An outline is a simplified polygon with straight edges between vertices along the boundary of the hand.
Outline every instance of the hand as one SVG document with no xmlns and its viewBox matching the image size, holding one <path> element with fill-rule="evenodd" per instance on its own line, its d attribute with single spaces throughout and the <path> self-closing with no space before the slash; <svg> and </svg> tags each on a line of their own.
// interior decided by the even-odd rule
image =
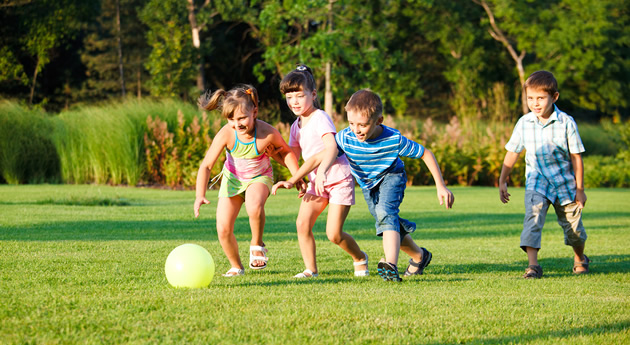
<svg viewBox="0 0 630 345">
<path fill-rule="evenodd" d="M 584 208 L 587 200 L 586 194 L 585 194 L 584 190 L 579 190 L 578 188 L 576 195 L 576 200 L 575 200 L 577 203 L 579 208 L 582 209 Z"/>
<path fill-rule="evenodd" d="M 276 196 L 276 192 L 278 188 L 283 188 L 290 189 L 292 188 L 294 184 L 290 182 L 286 181 L 280 181 L 275 184 L 272 187 L 271 193 Z"/>
<path fill-rule="evenodd" d="M 324 195 L 325 190 L 324 185 L 325 187 L 326 178 L 325 174 L 322 173 L 321 175 L 319 172 L 321 170 L 318 170 L 318 172 L 316 176 L 315 187 L 315 189 L 318 195 Z"/>
<path fill-rule="evenodd" d="M 264 154 L 270 157 L 272 157 L 282 151 L 282 148 L 280 147 L 276 147 L 272 144 L 269 144 L 265 149 L 265 150 Z"/>
<path fill-rule="evenodd" d="M 298 191 L 298 198 L 302 198 L 306 193 L 307 187 L 307 183 L 302 179 L 298 181 L 297 181 L 295 185 L 295 186 Z"/>
<path fill-rule="evenodd" d="M 199 216 L 200 212 L 199 213 L 201 205 L 206 204 L 211 204 L 209 203 L 211 202 L 204 197 L 198 198 L 200 197 L 196 198 L 194 205 L 194 215 L 196 219 Z"/>
<path fill-rule="evenodd" d="M 505 204 L 508 203 L 510 195 L 508 192 L 508 188 L 507 183 L 503 183 L 505 184 L 500 184 L 499 188 L 500 198 L 501 202 Z"/>
<path fill-rule="evenodd" d="M 445 205 L 446 209 L 451 209 L 454 202 L 454 196 L 452 192 L 449 189 L 445 187 L 440 187 L 442 188 L 438 188 L 437 193 L 438 200 L 440 204 L 441 205 Z"/>
</svg>

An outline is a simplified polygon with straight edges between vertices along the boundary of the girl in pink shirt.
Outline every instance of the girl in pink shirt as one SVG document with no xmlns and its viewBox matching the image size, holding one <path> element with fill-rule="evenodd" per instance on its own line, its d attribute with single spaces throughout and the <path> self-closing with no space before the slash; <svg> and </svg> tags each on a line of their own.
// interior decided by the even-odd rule
<svg viewBox="0 0 630 345">
<path fill-rule="evenodd" d="M 367 254 L 361 250 L 353 237 L 343 231 L 343 225 L 351 207 L 355 203 L 354 184 L 347 158 L 343 154 L 335 162 L 326 175 L 325 190 L 320 194 L 315 189 L 316 169 L 309 174 L 309 182 L 306 192 L 303 196 L 296 223 L 300 248 L 306 268 L 302 273 L 297 274 L 295 278 L 309 278 L 318 276 L 315 241 L 312 229 L 318 217 L 328 205 L 328 214 L 326 232 L 328 239 L 339 246 L 353 258 L 355 269 L 354 276 L 365 276 L 369 275 Z M 335 139 L 336 129 L 329 115 L 321 109 L 317 97 L 315 81 L 311 69 L 300 64 L 296 69 L 285 76 L 280 85 L 281 92 L 285 95 L 288 106 L 298 118 L 291 126 L 289 145 L 297 157 L 301 155 L 305 161 L 324 150 L 335 150 L 337 145 Z M 290 181 L 282 181 L 273 186 L 272 192 L 274 195 L 278 187 L 291 188 L 294 183 Z"/>
</svg>

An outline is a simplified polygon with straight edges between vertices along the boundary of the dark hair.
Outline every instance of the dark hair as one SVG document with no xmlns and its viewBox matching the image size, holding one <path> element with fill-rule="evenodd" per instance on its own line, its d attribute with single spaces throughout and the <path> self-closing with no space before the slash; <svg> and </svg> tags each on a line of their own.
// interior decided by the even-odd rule
<svg viewBox="0 0 630 345">
<path fill-rule="evenodd" d="M 309 91 L 316 91 L 316 84 L 312 69 L 303 64 L 298 64 L 296 68 L 285 76 L 280 83 L 280 90 L 283 95 L 290 92 Z M 318 109 L 322 109 L 317 96 L 315 96 L 313 102 L 314 107 Z"/>
<path fill-rule="evenodd" d="M 363 116 L 367 116 L 371 119 L 376 119 L 382 115 L 383 107 L 381 99 L 378 94 L 375 93 L 369 89 L 363 89 L 354 93 L 350 98 L 347 103 L 345 107 L 346 112 L 356 112 Z"/>
<path fill-rule="evenodd" d="M 258 96 L 257 91 L 253 86 L 246 84 L 242 84 L 228 91 L 219 89 L 212 93 L 208 91 L 198 98 L 198 105 L 205 110 L 213 110 L 221 107 L 222 111 L 222 116 L 228 119 L 233 118 L 235 111 L 240 108 L 243 112 L 250 112 L 258 107 Z"/>
<path fill-rule="evenodd" d="M 531 74 L 525 82 L 524 87 L 525 90 L 530 89 L 542 90 L 548 93 L 553 96 L 558 92 L 558 85 L 557 81 L 551 72 L 540 70 L 542 71 L 537 71 Z"/>
</svg>

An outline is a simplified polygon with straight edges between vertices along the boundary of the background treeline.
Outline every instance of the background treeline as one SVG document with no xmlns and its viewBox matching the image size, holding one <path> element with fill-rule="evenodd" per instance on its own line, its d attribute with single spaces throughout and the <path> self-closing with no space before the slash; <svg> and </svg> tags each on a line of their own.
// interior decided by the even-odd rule
<svg viewBox="0 0 630 345">
<path fill-rule="evenodd" d="M 628 125 L 630 90 L 630 3 L 626 0 L 550 0 L 366 1 L 344 0 L 247 1 L 199 0 L 4 0 L 0 4 L 0 91 L 0 162 L 0 183 L 64 182 L 71 183 L 157 184 L 190 187 L 196 167 L 220 123 L 215 113 L 203 115 L 193 103 L 203 89 L 229 88 L 242 81 L 256 85 L 261 97 L 261 116 L 287 134 L 287 124 L 294 120 L 278 89 L 279 80 L 300 61 L 315 69 L 320 99 L 339 126 L 344 126 L 343 106 L 352 93 L 367 86 L 383 96 L 388 122 L 436 152 L 449 184 L 495 185 L 506 143 L 516 119 L 525 112 L 520 85 L 531 72 L 541 69 L 552 70 L 561 85 L 558 106 L 577 119 L 594 172 L 589 186 L 628 186 Z M 418 161 L 407 161 L 413 184 L 432 182 Z M 279 177 L 287 172 L 276 166 Z M 523 179 L 513 173 L 515 184 Z"/>
<path fill-rule="evenodd" d="M 389 114 L 448 120 L 452 116 L 512 120 L 522 112 L 520 89 L 523 79 L 535 70 L 546 69 L 555 73 L 561 87 L 560 107 L 579 118 L 597 119 L 603 116 L 628 116 L 630 68 L 630 3 L 626 0 L 465 0 L 447 1 L 425 0 L 392 1 L 384 0 L 262 0 L 258 1 L 220 0 L 3 0 L 0 6 L 0 95 L 56 111 L 77 104 L 122 97 L 175 97 L 193 101 L 202 89 L 229 88 L 239 82 L 251 82 L 260 89 L 266 111 L 278 119 L 291 120 L 277 88 L 280 79 L 300 61 L 313 67 L 319 80 L 321 97 L 334 100 L 332 107 L 336 113 L 342 113 L 343 104 L 354 91 L 368 86 L 380 93 L 386 102 Z"/>
</svg>

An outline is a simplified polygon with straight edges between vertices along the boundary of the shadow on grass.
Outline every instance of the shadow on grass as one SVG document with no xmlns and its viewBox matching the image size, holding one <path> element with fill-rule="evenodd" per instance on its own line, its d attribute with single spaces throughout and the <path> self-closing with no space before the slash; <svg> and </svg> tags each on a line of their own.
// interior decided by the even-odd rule
<svg viewBox="0 0 630 345">
<path fill-rule="evenodd" d="M 5 224 L 0 229 L 0 240 L 47 241 L 70 240 L 165 240 L 174 239 L 205 240 L 217 238 L 214 219 L 200 219 L 196 220 L 191 217 L 189 220 L 84 220 L 57 222 L 53 221 L 31 225 L 9 226 Z M 413 237 L 419 240 L 490 237 L 501 236 L 510 236 L 521 233 L 517 226 L 508 231 L 502 228 L 496 230 L 496 225 L 505 224 L 505 217 L 513 217 L 509 215 L 499 215 L 491 218 L 459 217 L 453 220 L 443 216 L 425 217 L 418 221 L 419 227 Z M 297 240 L 294 216 L 268 216 L 266 220 L 265 239 L 278 241 Z M 343 229 L 358 241 L 380 239 L 375 236 L 374 223 L 371 218 L 357 220 L 347 220 Z M 238 239 L 251 236 L 248 219 L 241 216 L 235 221 L 235 233 Z M 325 217 L 320 217 L 313 230 L 317 240 L 327 240 Z M 478 229 L 481 221 L 485 225 L 487 230 L 467 230 L 474 223 Z"/>
<path fill-rule="evenodd" d="M 597 324 L 560 330 L 544 331 L 535 334 L 515 335 L 509 335 L 497 337 L 480 337 L 466 341 L 466 343 L 477 344 L 511 344 L 535 342 L 539 340 L 560 339 L 565 340 L 572 337 L 581 337 L 587 335 L 591 337 L 595 335 L 613 334 L 617 333 L 626 332 L 630 326 L 630 321 L 621 321 L 621 322 L 602 324 Z M 445 344 L 444 342 L 428 343 L 431 344 Z"/>
<path fill-rule="evenodd" d="M 520 277 L 527 266 L 527 258 L 524 256 L 523 260 L 515 263 L 485 263 L 463 264 L 448 264 L 444 265 L 434 262 L 425 270 L 429 274 L 472 274 L 476 273 L 483 274 L 501 272 L 513 272 L 516 277 Z M 630 255 L 589 255 L 591 262 L 589 275 L 607 274 L 616 273 L 626 273 L 630 272 Z M 539 261 L 544 271 L 544 277 L 548 278 L 553 277 L 560 277 L 577 276 L 572 273 L 573 260 L 571 256 L 566 258 L 546 258 Z"/>
</svg>

